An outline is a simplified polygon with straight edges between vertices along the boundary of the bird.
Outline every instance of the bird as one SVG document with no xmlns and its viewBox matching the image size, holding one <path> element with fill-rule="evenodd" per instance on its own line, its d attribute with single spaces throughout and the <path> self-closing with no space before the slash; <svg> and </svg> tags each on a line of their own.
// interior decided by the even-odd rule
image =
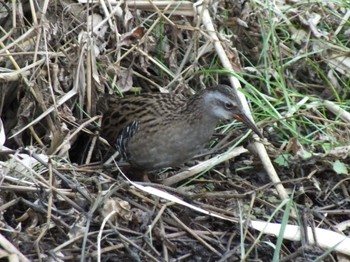
<svg viewBox="0 0 350 262">
<path fill-rule="evenodd" d="M 133 96 L 127 96 L 122 98 L 110 95 L 102 97 L 102 102 L 98 102 L 103 113 L 100 134 L 112 146 L 118 150 L 123 158 L 136 170 L 149 171 L 159 170 L 166 167 L 178 167 L 191 159 L 204 148 L 214 133 L 216 127 L 220 121 L 237 119 L 255 132 L 260 138 L 264 137 L 257 127 L 244 111 L 236 90 L 229 86 L 221 84 L 206 88 L 189 97 L 178 94 L 149 93 Z"/>
</svg>

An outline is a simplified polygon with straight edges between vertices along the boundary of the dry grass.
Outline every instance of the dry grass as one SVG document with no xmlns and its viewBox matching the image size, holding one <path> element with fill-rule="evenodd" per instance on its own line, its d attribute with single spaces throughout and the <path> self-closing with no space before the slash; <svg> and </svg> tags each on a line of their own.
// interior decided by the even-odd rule
<svg viewBox="0 0 350 262">
<path fill-rule="evenodd" d="M 324 249 L 307 246 L 309 237 L 305 236 L 301 244 L 265 235 L 259 236 L 245 221 L 258 220 L 323 228 L 348 234 L 347 225 L 350 218 L 349 189 L 349 118 L 346 112 L 349 108 L 350 42 L 349 3 L 342 1 L 221 1 L 193 5 L 190 1 L 127 1 L 131 6 L 120 3 L 99 2 L 87 4 L 67 0 L 0 2 L 0 113 L 3 126 L 0 131 L 0 259 L 16 257 L 21 261 L 122 261 L 204 261 L 233 261 L 257 259 L 267 261 L 278 258 L 282 261 L 311 261 L 324 254 L 323 261 L 333 261 L 343 256 L 335 251 L 327 253 Z M 212 167 L 174 187 L 152 185 L 177 196 L 187 202 L 229 219 L 215 218 L 141 191 L 119 174 L 114 165 L 103 168 L 97 127 L 100 117 L 96 113 L 96 100 L 105 92 L 126 95 L 142 92 L 173 92 L 188 95 L 202 88 L 219 82 L 230 83 L 237 88 L 242 83 L 244 93 L 250 102 L 254 118 L 264 132 L 268 142 L 264 146 L 277 171 L 283 189 L 291 198 L 290 217 L 287 208 L 280 208 L 282 194 L 267 174 L 266 163 L 252 153 L 245 153 Z M 232 144 L 249 144 L 235 122 L 218 128 L 220 133 L 212 144 L 212 154 L 230 152 Z M 169 177 L 175 171 L 164 171 L 159 177 Z M 210 30 L 206 19 L 211 19 L 214 27 Z"/>
</svg>

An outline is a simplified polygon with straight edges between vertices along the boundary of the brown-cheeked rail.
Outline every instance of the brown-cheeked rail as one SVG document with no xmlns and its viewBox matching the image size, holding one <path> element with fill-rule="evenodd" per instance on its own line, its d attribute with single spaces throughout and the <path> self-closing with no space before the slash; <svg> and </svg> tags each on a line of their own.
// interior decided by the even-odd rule
<svg viewBox="0 0 350 262">
<path fill-rule="evenodd" d="M 218 85 L 205 89 L 188 98 L 181 95 L 161 94 L 146 94 L 121 98 L 106 95 L 98 104 L 103 104 L 104 110 L 100 134 L 113 146 L 118 150 L 126 161 L 130 163 L 131 167 L 136 170 L 145 171 L 157 170 L 166 167 L 176 167 L 191 159 L 203 149 L 212 136 L 216 127 L 221 120 L 229 120 L 236 119 L 242 122 L 262 138 L 263 136 L 256 126 L 244 112 L 236 90 L 226 85 Z"/>
</svg>

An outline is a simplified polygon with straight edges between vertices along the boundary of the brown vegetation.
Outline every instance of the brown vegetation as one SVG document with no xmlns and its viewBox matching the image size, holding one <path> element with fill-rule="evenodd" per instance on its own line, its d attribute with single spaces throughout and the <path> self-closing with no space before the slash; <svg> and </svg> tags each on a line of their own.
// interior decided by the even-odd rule
<svg viewBox="0 0 350 262">
<path fill-rule="evenodd" d="M 249 219 L 266 221 L 272 217 L 273 222 L 323 228 L 348 234 L 349 205 L 349 117 L 346 111 L 349 107 L 350 43 L 349 2 L 289 1 L 235 1 L 223 0 L 193 4 L 189 1 L 130 1 L 113 3 L 102 1 L 88 4 L 68 0 L 42 1 L 0 2 L 0 113 L 2 124 L 0 130 L 0 259 L 16 255 L 20 261 L 96 261 L 98 257 L 103 261 L 209 261 L 272 260 L 276 239 L 249 228 Z M 227 219 L 220 219 L 168 201 L 140 190 L 120 175 L 115 164 L 103 166 L 105 145 L 98 135 L 100 116 L 96 110 L 96 103 L 101 94 L 134 95 L 140 92 L 175 92 L 187 96 L 209 85 L 232 82 L 232 76 L 240 79 L 258 126 L 264 130 L 265 146 L 286 191 L 293 200 L 290 217 L 284 217 L 286 207 L 280 208 L 281 200 L 260 159 L 252 153 L 245 153 L 212 168 L 181 184 L 177 182 L 178 188 L 157 184 L 151 185 L 172 194 L 186 202 Z M 282 261 L 309 261 L 323 254 L 332 262 L 341 255 L 309 245 L 307 234 L 301 243 L 284 240 L 278 255 Z M 212 151 L 192 161 L 188 166 L 226 151 L 245 134 L 236 124 L 221 126 L 211 145 Z M 211 33 L 215 33 L 235 73 L 223 68 Z M 209 32 L 203 19 L 203 10 L 209 10 L 215 32 Z M 161 179 L 173 175 L 178 169 L 156 174 Z M 246 139 L 242 142 L 245 147 L 250 140 Z"/>
</svg>

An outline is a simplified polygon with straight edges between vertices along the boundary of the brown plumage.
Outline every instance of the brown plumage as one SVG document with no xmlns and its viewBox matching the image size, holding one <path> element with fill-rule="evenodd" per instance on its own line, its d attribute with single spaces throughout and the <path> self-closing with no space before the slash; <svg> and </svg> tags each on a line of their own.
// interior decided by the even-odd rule
<svg viewBox="0 0 350 262">
<path fill-rule="evenodd" d="M 225 85 L 218 85 L 199 92 L 190 98 L 186 98 L 180 95 L 160 94 L 146 94 L 121 98 L 114 97 L 104 98 L 101 104 L 107 105 L 102 121 L 101 134 L 111 145 L 116 147 L 133 168 L 141 170 L 155 170 L 165 167 L 171 167 L 180 165 L 195 156 L 206 144 L 211 137 L 217 124 L 222 120 L 235 118 L 243 122 L 261 137 L 261 133 L 242 110 L 242 106 L 234 89 Z"/>
</svg>

